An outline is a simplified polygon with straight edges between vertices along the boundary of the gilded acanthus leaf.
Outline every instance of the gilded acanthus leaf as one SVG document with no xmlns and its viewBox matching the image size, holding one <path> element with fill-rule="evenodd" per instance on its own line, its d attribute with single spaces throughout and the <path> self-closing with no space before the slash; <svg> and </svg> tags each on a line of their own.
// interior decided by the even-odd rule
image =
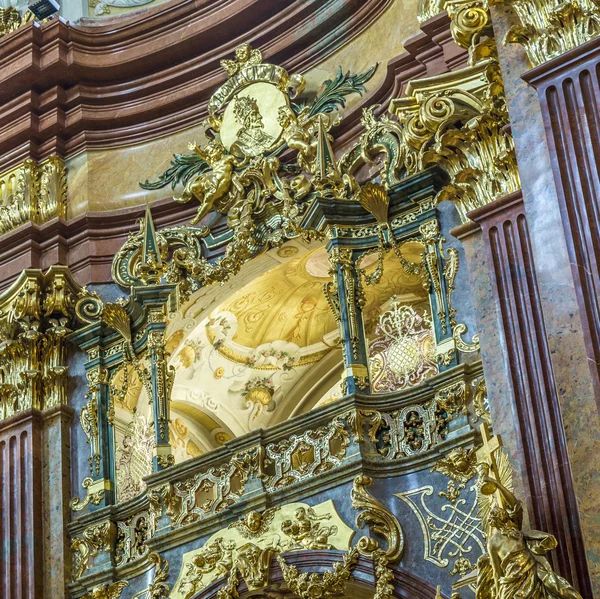
<svg viewBox="0 0 600 599">
<path fill-rule="evenodd" d="M 327 599 L 332 596 L 344 594 L 345 582 L 351 578 L 351 573 L 358 561 L 359 553 L 356 548 L 352 548 L 344 557 L 342 563 L 335 564 L 333 571 L 327 571 L 322 574 L 301 572 L 294 566 L 288 565 L 282 555 L 277 556 L 277 560 L 280 566 L 285 581 L 289 589 L 301 599 Z"/>
</svg>

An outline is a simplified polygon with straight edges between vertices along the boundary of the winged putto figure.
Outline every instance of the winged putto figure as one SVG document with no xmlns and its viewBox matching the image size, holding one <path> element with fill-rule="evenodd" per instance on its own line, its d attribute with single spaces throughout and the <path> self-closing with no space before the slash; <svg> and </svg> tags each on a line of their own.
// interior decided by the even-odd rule
<svg viewBox="0 0 600 599">
<path fill-rule="evenodd" d="M 545 555 L 558 545 L 554 535 L 543 532 L 523 529 L 523 505 L 512 493 L 512 469 L 498 436 L 489 438 L 486 426 L 482 425 L 483 446 L 477 453 L 479 474 L 478 503 L 483 527 L 487 537 L 487 553 L 478 559 L 476 599 L 582 599 L 580 594 L 563 578 L 555 573 Z"/>
<path fill-rule="evenodd" d="M 189 148 L 204 160 L 211 168 L 188 182 L 185 187 L 182 196 L 174 199 L 178 202 L 186 203 L 194 196 L 200 203 L 196 217 L 190 221 L 192 225 L 200 222 L 204 216 L 213 210 L 223 213 L 227 213 L 240 197 L 244 196 L 244 188 L 240 183 L 234 169 L 237 164 L 235 156 L 226 152 L 222 144 L 214 140 L 209 143 L 205 149 L 200 148 L 196 143 L 190 143 Z"/>
</svg>

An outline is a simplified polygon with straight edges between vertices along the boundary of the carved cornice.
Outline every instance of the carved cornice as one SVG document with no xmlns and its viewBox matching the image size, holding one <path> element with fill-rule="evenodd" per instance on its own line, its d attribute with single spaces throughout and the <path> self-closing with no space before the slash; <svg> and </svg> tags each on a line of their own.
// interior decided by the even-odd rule
<svg viewBox="0 0 600 599">
<path fill-rule="evenodd" d="M 206 116 L 206 107 L 210 94 L 225 80 L 218 61 L 231 55 L 240 38 L 263 50 L 264 57 L 295 72 L 307 71 L 364 29 L 385 10 L 391 0 L 370 0 L 346 2 L 313 0 L 285 3 L 236 0 L 207 4 L 196 0 L 185 0 L 177 3 L 169 2 L 144 11 L 114 19 L 84 19 L 77 26 L 55 18 L 46 24 L 28 24 L 0 40 L 0 63 L 11 67 L 3 69 L 0 84 L 0 102 L 3 106 L 0 122 L 0 155 L 6 165 L 21 160 L 28 155 L 37 160 L 54 152 L 65 156 L 86 148 L 106 148 L 138 143 L 190 127 Z"/>
<path fill-rule="evenodd" d="M 83 284 L 105 283 L 111 281 L 111 266 L 114 255 L 127 239 L 128 233 L 138 229 L 137 220 L 144 215 L 144 206 L 101 213 L 87 213 L 68 221 L 56 218 L 42 225 L 30 222 L 0 237 L 0 289 L 5 288 L 18 276 L 23 269 L 35 265 L 44 269 L 57 262 L 65 263 Z M 194 207 L 182 207 L 169 199 L 153 204 L 152 210 L 157 226 L 173 226 L 189 221 L 195 211 Z"/>
</svg>

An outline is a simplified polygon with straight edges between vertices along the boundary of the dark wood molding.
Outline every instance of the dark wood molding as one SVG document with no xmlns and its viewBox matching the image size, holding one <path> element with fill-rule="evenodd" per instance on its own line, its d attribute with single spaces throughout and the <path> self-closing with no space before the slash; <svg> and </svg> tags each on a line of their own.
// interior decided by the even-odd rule
<svg viewBox="0 0 600 599">
<path fill-rule="evenodd" d="M 244 40 L 261 49 L 265 60 L 284 66 L 290 72 L 306 72 L 363 30 L 385 11 L 391 0 L 298 0 L 288 3 L 235 0 L 220 1 L 184 0 L 170 2 L 124 17 L 83 21 L 75 26 L 57 18 L 41 26 L 34 22 L 0 39 L 0 103 L 0 163 L 3 171 L 28 158 L 40 160 L 54 152 L 66 158 L 86 149 L 104 149 L 140 143 L 180 131 L 200 122 L 206 115 L 206 107 L 211 94 L 226 79 L 218 61 L 231 56 L 236 46 Z M 445 72 L 466 64 L 466 53 L 451 40 L 448 16 L 444 13 L 421 25 L 422 32 L 406 41 L 406 52 L 388 63 L 386 76 L 380 87 L 352 109 L 334 133 L 341 148 L 351 143 L 360 130 L 362 107 L 378 102 L 385 111 L 390 99 L 401 94 L 410 79 Z"/>
<path fill-rule="evenodd" d="M 69 266 L 80 284 L 106 283 L 111 281 L 110 273 L 113 256 L 124 243 L 129 232 L 137 230 L 136 220 L 142 217 L 144 208 L 138 207 L 100 213 L 86 213 L 68 221 L 55 219 L 43 225 L 29 223 L 0 237 L 0 289 L 6 288 L 24 268 L 47 268 L 53 264 L 64 264 Z M 390 100 L 403 94 L 407 84 L 412 79 L 446 72 L 466 65 L 467 53 L 454 43 L 450 33 L 448 16 L 443 13 L 422 24 L 420 33 L 405 42 L 406 51 L 388 63 L 385 79 L 379 87 L 351 110 L 334 132 L 338 154 L 354 142 L 363 131 L 360 119 L 364 107 L 378 102 L 380 114 L 386 110 Z M 118 30 L 109 18 L 109 25 L 71 27 L 60 21 L 55 21 L 43 26 L 31 24 L 0 41 L 0 58 L 10 48 L 21 49 L 29 59 L 41 48 L 51 47 L 51 36 L 72 35 L 77 44 L 89 39 L 93 40 L 101 61 L 108 42 L 117 43 L 125 37 L 123 20 L 117 18 Z M 152 213 L 158 227 L 188 223 L 197 209 L 191 205 L 183 207 L 169 198 L 152 204 Z M 2 164 L 6 166 L 29 155 L 39 158 L 53 150 L 57 135 L 44 151 L 41 144 L 33 153 L 32 146 L 36 137 L 24 145 L 11 145 L 12 133 L 0 125 L 0 157 L 3 148 L 10 148 L 4 156 Z M 140 35 L 148 30 L 147 19 L 168 28 L 170 21 L 164 22 L 163 10 L 175 15 L 195 4 L 191 1 L 180 4 L 167 4 L 148 10 L 148 16 L 140 21 L 127 21 L 131 30 Z M 43 69 L 37 55 L 36 66 L 15 68 L 20 59 L 14 59 L 7 71 L 6 81 L 29 86 L 32 73 L 40 69 L 48 75 L 60 67 L 49 63 Z M 113 142 L 112 118 L 107 118 L 99 130 L 80 132 L 88 139 L 97 134 L 100 145 L 102 136 L 108 144 Z M 204 88 L 206 100 L 219 81 L 211 79 Z M 31 46 L 25 53 L 26 39 L 40 38 L 36 49 Z M 160 132 L 174 132 L 179 124 L 174 116 L 171 124 Z M 57 48 L 67 48 L 56 41 L 59 65 L 67 59 Z M 143 92 L 132 83 L 130 92 L 142 98 Z M 61 129 L 59 133 L 65 143 L 69 138 L 68 129 Z M 297 60 L 306 60 L 296 46 L 292 53 L 299 52 Z M 141 141 L 148 134 L 137 129 Z M 74 68 L 74 82 L 79 68 L 76 62 Z M 40 78 L 39 86 L 52 79 Z M 98 113 L 104 112 L 98 97 Z M 55 105 L 52 114 L 56 115 L 61 112 Z M 213 59 L 217 65 L 222 53 Z M 121 62 L 128 64 L 126 57 L 121 57 Z M 233 48 L 240 40 L 228 44 Z M 80 112 L 73 103 L 74 114 Z M 105 88 L 95 88 L 98 94 Z M 0 84 L 0 96 L 4 89 Z"/>
<path fill-rule="evenodd" d="M 363 30 L 387 8 L 391 0 L 296 0 L 284 3 L 255 0 L 181 0 L 167 3 L 117 19 L 85 19 L 79 24 L 71 24 L 57 18 L 43 25 L 32 23 L 0 39 L 0 104 L 4 107 L 0 116 L 0 161 L 5 169 L 27 156 L 38 160 L 52 153 L 67 156 L 84 149 L 117 147 L 137 143 L 178 131 L 197 123 L 206 115 L 206 105 L 211 94 L 227 78 L 218 61 L 232 55 L 236 45 L 245 41 L 262 50 L 265 60 L 283 65 L 291 72 L 303 72 L 315 65 Z"/>
<path fill-rule="evenodd" d="M 69 266 L 76 280 L 82 285 L 111 282 L 111 266 L 114 255 L 125 242 L 129 233 L 138 230 L 138 221 L 144 214 L 145 206 L 100 213 L 86 213 L 69 221 L 57 218 L 42 225 L 28 223 L 11 232 L 0 237 L 0 290 L 8 287 L 25 268 L 40 268 L 45 270 L 53 264 L 61 264 Z M 152 207 L 153 218 L 158 228 L 182 224 L 190 221 L 197 209 L 192 205 L 183 207 L 169 199 L 154 203 Z"/>
</svg>

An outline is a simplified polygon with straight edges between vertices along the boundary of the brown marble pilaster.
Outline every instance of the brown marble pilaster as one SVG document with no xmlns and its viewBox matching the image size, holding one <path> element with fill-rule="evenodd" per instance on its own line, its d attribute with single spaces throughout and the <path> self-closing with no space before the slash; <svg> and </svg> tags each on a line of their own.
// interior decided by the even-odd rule
<svg viewBox="0 0 600 599">
<path fill-rule="evenodd" d="M 43 596 L 42 498 L 42 414 L 36 410 L 29 410 L 0 423 L 0 541 L 2 548 L 0 555 L 0 597 L 7 599 L 37 599 Z"/>
<path fill-rule="evenodd" d="M 600 114 L 598 69 L 600 65 L 600 37 L 589 42 L 553 60 L 525 73 L 522 78 L 536 88 L 544 121 L 550 156 L 573 275 L 575 282 L 590 370 L 593 378 L 597 404 L 600 408 Z"/>
<path fill-rule="evenodd" d="M 555 534 L 559 546 L 551 557 L 557 570 L 576 585 L 587 597 L 590 588 L 582 533 L 561 410 L 561 403 L 542 305 L 529 229 L 521 192 L 516 192 L 468 214 L 473 223 L 454 229 L 453 234 L 464 242 L 482 347 L 482 356 L 490 400 L 494 431 L 501 434 L 513 463 L 517 465 L 517 483 L 526 498 L 530 527 Z"/>
<path fill-rule="evenodd" d="M 495 6 L 490 8 L 498 50 L 523 193 L 523 203 L 527 221 L 540 301 L 567 446 L 574 490 L 579 510 L 581 531 L 585 547 L 590 584 L 584 574 L 585 564 L 582 559 L 572 568 L 582 574 L 577 583 L 584 597 L 600 596 L 600 459 L 600 420 L 596 398 L 599 389 L 590 369 L 585 329 L 585 316 L 578 301 L 579 283 L 574 275 L 560 207 L 560 191 L 556 186 L 551 153 L 546 138 L 544 119 L 535 89 L 521 78 L 531 67 L 521 45 L 501 43 L 510 27 L 520 23 L 510 6 Z"/>
</svg>

